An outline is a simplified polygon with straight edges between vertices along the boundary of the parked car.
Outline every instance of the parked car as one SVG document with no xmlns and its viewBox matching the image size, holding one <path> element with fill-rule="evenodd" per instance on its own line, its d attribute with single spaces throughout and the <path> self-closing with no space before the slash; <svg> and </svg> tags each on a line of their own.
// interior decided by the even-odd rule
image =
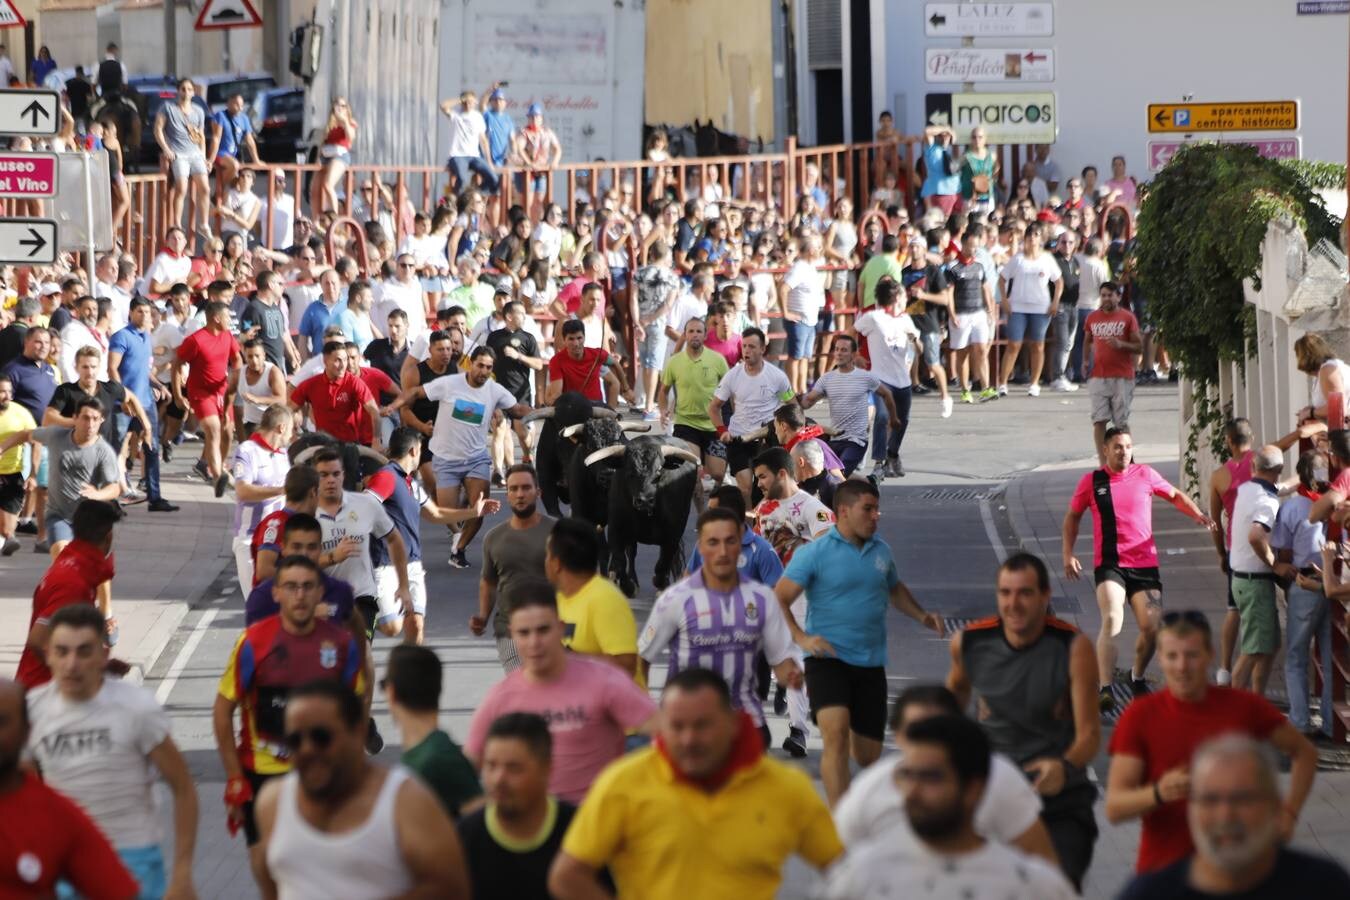
<svg viewBox="0 0 1350 900">
<path fill-rule="evenodd" d="M 298 88 L 271 88 L 259 92 L 254 99 L 250 109 L 250 116 L 260 157 L 265 161 L 293 163 L 302 149 L 304 115 L 305 111 L 305 90 Z"/>
<path fill-rule="evenodd" d="M 211 113 L 223 109 L 229 97 L 237 93 L 242 95 L 246 109 L 261 91 L 277 87 L 275 79 L 271 74 L 262 72 L 250 73 L 226 73 L 206 75 L 194 75 L 192 78 Z"/>
</svg>

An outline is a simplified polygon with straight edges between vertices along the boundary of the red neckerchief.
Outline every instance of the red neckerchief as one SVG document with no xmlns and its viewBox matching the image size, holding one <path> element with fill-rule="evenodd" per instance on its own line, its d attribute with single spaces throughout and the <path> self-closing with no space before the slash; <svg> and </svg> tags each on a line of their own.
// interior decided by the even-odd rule
<svg viewBox="0 0 1350 900">
<path fill-rule="evenodd" d="M 1321 496 L 1320 492 L 1309 489 L 1301 483 L 1297 486 L 1297 493 L 1315 503 L 1319 500 Z"/>
<path fill-rule="evenodd" d="M 263 439 L 260 432 L 255 432 L 250 435 L 250 440 L 262 447 L 270 453 L 280 452 Z"/>
<path fill-rule="evenodd" d="M 810 424 L 805 426 L 789 439 L 783 448 L 789 451 L 799 443 L 804 440 L 822 438 L 824 433 L 820 425 Z"/>
<path fill-rule="evenodd" d="M 159 253 L 174 259 L 180 259 L 185 257 L 186 253 L 178 253 L 169 248 L 166 244 L 160 248 Z"/>
<path fill-rule="evenodd" d="M 653 741 L 657 750 L 670 766 L 677 781 L 693 785 L 707 792 L 715 791 L 723 787 L 736 772 L 748 768 L 757 762 L 764 754 L 763 741 L 760 731 L 748 714 L 740 710 L 737 714 L 739 721 L 739 731 L 725 763 L 719 770 L 703 778 L 693 778 L 682 772 L 670 755 L 660 734 Z"/>
</svg>

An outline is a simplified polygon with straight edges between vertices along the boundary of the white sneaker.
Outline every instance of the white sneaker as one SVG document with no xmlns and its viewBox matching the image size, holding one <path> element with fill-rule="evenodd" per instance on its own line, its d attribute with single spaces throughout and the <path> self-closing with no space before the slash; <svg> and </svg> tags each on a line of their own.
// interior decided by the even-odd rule
<svg viewBox="0 0 1350 900">
<path fill-rule="evenodd" d="M 1059 392 L 1073 392 L 1078 390 L 1078 386 L 1069 381 L 1065 378 L 1061 377 L 1052 382 L 1050 386 L 1052 390 Z"/>
<path fill-rule="evenodd" d="M 1217 670 L 1215 677 L 1215 684 L 1222 686 L 1226 686 L 1231 684 L 1231 673 L 1226 669 L 1221 668 Z"/>
<path fill-rule="evenodd" d="M 949 395 L 941 399 L 941 418 L 948 418 L 952 415 L 953 407 L 953 400 Z"/>
<path fill-rule="evenodd" d="M 1028 386 L 1027 391 L 1028 396 L 1033 397 L 1038 397 L 1040 394 L 1040 384 L 1033 383 Z"/>
<path fill-rule="evenodd" d="M 661 412 L 655 408 L 646 410 L 643 414 L 643 421 L 648 423 L 659 422 L 661 418 Z"/>
<path fill-rule="evenodd" d="M 998 386 L 997 390 L 998 396 L 1002 397 L 1008 395 L 1008 389 L 1006 383 Z"/>
</svg>

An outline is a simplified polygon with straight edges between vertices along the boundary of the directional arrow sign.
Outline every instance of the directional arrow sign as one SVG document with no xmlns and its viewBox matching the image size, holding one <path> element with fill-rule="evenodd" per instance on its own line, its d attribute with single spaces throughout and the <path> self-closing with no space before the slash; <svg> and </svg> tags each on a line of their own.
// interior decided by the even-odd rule
<svg viewBox="0 0 1350 900">
<path fill-rule="evenodd" d="M 1005 3 L 983 2 L 931 2 L 924 5 L 924 25 L 926 37 L 1038 37 L 1053 35 L 1053 2 L 1025 2 Z"/>
<path fill-rule="evenodd" d="M 16 135 L 47 136 L 55 135 L 59 128 L 59 96 L 57 92 L 45 90 L 4 89 L 0 91 L 0 134 Z"/>
<path fill-rule="evenodd" d="M 998 83 L 1049 82 L 1054 80 L 1054 51 L 1050 49 L 1000 49 L 965 47 L 948 48 L 925 48 L 925 79 L 930 83 Z"/>
<path fill-rule="evenodd" d="M 56 153 L 38 152 L 0 152 L 0 197 L 36 198 L 56 196 L 58 183 L 58 159 Z"/>
<path fill-rule="evenodd" d="M 57 221 L 49 219 L 2 218 L 0 222 L 0 262 L 12 264 L 47 265 L 55 262 L 58 252 L 58 240 Z"/>
<path fill-rule="evenodd" d="M 1298 101 L 1293 100 L 1216 103 L 1154 104 L 1148 106 L 1148 132 L 1153 133 L 1180 133 L 1270 131 L 1296 131 L 1298 127 Z"/>
</svg>

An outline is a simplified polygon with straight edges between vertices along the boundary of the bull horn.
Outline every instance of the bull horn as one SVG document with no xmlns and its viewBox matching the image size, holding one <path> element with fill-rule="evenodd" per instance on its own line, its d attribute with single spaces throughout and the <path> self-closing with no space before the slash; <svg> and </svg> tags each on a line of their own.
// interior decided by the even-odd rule
<svg viewBox="0 0 1350 900">
<path fill-rule="evenodd" d="M 546 418 L 550 419 L 554 416 L 554 411 L 553 407 L 544 407 L 530 412 L 521 418 L 521 424 L 527 424 L 533 421 Z"/>
<path fill-rule="evenodd" d="M 615 444 L 595 451 L 587 456 L 584 461 L 584 465 L 588 467 L 599 461 L 612 457 L 621 455 L 626 451 L 626 447 L 621 444 Z"/>
<path fill-rule="evenodd" d="M 682 439 L 671 436 L 666 436 L 662 438 L 662 443 L 668 446 L 684 450 L 690 453 L 700 453 L 699 448 L 695 445 Z"/>
<path fill-rule="evenodd" d="M 568 426 L 560 431 L 560 436 L 567 438 L 571 438 L 583 430 L 584 424 L 579 423 Z"/>
<path fill-rule="evenodd" d="M 618 412 L 606 406 L 592 407 L 591 418 L 604 418 L 617 419 L 620 417 Z"/>
<path fill-rule="evenodd" d="M 317 443 L 297 453 L 292 464 L 294 466 L 308 465 L 311 459 L 318 451 L 327 447 L 331 447 L 336 445 L 325 443 Z"/>
<path fill-rule="evenodd" d="M 651 423 L 636 422 L 621 423 L 621 430 L 624 432 L 649 432 L 652 427 Z"/>
<path fill-rule="evenodd" d="M 760 440 L 768 436 L 769 430 L 768 426 L 764 425 L 759 428 L 744 435 L 739 436 L 739 440 L 746 442 L 750 442 Z"/>
<path fill-rule="evenodd" d="M 669 446 L 662 446 L 660 449 L 664 459 L 672 456 L 676 456 L 691 462 L 698 466 L 701 462 L 701 458 L 697 455 L 689 451 L 679 447 Z"/>
<path fill-rule="evenodd" d="M 369 447 L 358 445 L 357 450 L 358 455 L 366 459 L 374 461 L 381 466 L 385 465 L 389 462 L 388 458 Z"/>
</svg>

